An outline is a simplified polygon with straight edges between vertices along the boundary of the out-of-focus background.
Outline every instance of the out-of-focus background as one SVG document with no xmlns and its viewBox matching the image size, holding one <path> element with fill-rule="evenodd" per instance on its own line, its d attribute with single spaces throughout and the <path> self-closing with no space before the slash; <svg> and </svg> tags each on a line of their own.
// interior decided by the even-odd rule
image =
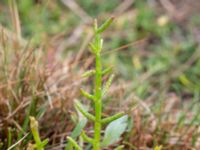
<svg viewBox="0 0 200 150">
<path fill-rule="evenodd" d="M 49 137 L 50 142 L 46 149 L 61 149 L 65 143 L 66 136 L 70 134 L 77 120 L 77 116 L 73 106 L 73 100 L 82 98 L 79 91 L 81 87 L 93 91 L 92 79 L 87 80 L 81 78 L 81 74 L 86 70 L 94 67 L 94 58 L 88 50 L 88 45 L 93 35 L 92 23 L 95 17 L 100 24 L 113 15 L 116 19 L 103 35 L 104 45 L 102 56 L 104 66 L 112 66 L 116 76 L 108 95 L 104 101 L 105 115 L 124 110 L 129 112 L 130 116 L 129 130 L 124 135 L 120 142 L 124 144 L 127 149 L 151 149 L 156 146 L 162 145 L 163 149 L 200 149 L 199 129 L 200 117 L 199 107 L 200 97 L 200 2 L 196 0 L 56 0 L 0 0 L 0 143 L 2 149 L 6 149 L 17 141 L 25 137 L 24 142 L 19 143 L 19 148 L 26 147 L 32 138 L 26 135 L 29 131 L 29 115 L 34 116 L 39 120 L 41 134 L 43 138 Z M 88 132 L 90 131 L 90 125 L 87 126 Z"/>
</svg>

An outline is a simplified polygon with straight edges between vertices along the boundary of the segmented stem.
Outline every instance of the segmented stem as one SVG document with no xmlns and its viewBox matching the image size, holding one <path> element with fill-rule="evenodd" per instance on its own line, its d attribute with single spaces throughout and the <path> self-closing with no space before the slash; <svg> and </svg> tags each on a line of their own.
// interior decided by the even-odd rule
<svg viewBox="0 0 200 150">
<path fill-rule="evenodd" d="M 81 93 L 87 98 L 91 100 L 94 104 L 95 114 L 93 115 L 88 112 L 83 108 L 79 102 L 75 102 L 75 105 L 78 110 L 87 118 L 94 122 L 94 137 L 92 138 L 88 137 L 83 131 L 82 135 L 83 139 L 91 144 L 92 142 L 93 150 L 101 150 L 101 135 L 102 125 L 104 125 L 113 121 L 121 117 L 125 113 L 119 113 L 113 116 L 106 118 L 102 119 L 102 98 L 106 93 L 108 90 L 113 79 L 113 75 L 109 78 L 105 85 L 103 89 L 102 88 L 102 76 L 110 72 L 111 68 L 106 69 L 102 71 L 101 56 L 101 52 L 103 44 L 103 40 L 100 35 L 112 22 L 114 18 L 110 17 L 103 25 L 101 25 L 98 29 L 97 22 L 95 19 L 94 26 L 94 32 L 95 30 L 94 38 L 93 42 L 89 45 L 91 51 L 95 56 L 95 70 L 91 70 L 86 72 L 83 76 L 84 77 L 88 77 L 92 75 L 95 75 L 95 80 L 94 78 L 95 84 L 95 89 L 94 94 L 90 94 L 83 90 L 81 90 Z M 75 148 L 78 147 L 78 146 L 73 139 L 68 138 L 74 146 Z"/>
<path fill-rule="evenodd" d="M 95 121 L 94 134 L 94 138 L 93 149 L 96 150 L 100 150 L 101 131 L 101 125 L 102 109 L 102 95 L 101 91 L 102 83 L 102 71 L 101 60 L 100 53 L 97 53 L 96 56 L 96 68 L 95 83 L 96 87 L 95 88 Z"/>
</svg>

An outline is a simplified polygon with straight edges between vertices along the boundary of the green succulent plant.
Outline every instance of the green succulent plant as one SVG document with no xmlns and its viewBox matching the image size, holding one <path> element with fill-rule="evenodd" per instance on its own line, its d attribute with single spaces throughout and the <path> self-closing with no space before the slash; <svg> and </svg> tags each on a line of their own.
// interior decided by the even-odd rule
<svg viewBox="0 0 200 150">
<path fill-rule="evenodd" d="M 95 68 L 94 70 L 90 70 L 84 73 L 82 77 L 87 77 L 94 76 L 94 81 L 95 87 L 94 94 L 90 94 L 87 92 L 83 90 L 81 90 L 81 92 L 87 99 L 91 100 L 94 105 L 94 110 L 95 114 L 94 115 L 85 110 L 82 104 L 78 101 L 75 102 L 75 106 L 79 112 L 80 111 L 88 120 L 94 122 L 94 135 L 92 138 L 86 135 L 86 134 L 83 130 L 81 134 L 81 135 L 84 140 L 85 141 L 91 144 L 93 148 L 93 150 L 99 150 L 103 147 L 105 147 L 117 141 L 121 135 L 125 130 L 127 125 L 127 117 L 124 112 L 121 112 L 109 117 L 105 118 L 102 117 L 102 98 L 107 92 L 109 88 L 114 77 L 114 75 L 111 75 L 105 84 L 104 86 L 103 84 L 102 77 L 106 74 L 110 73 L 112 68 L 108 68 L 103 70 L 101 59 L 101 55 L 103 44 L 103 40 L 101 37 L 101 33 L 112 23 L 114 18 L 113 17 L 104 22 L 99 28 L 95 19 L 94 24 L 94 37 L 93 41 L 89 44 L 90 49 L 92 53 L 95 57 Z M 69 137 L 68 136 L 68 140 L 73 146 L 76 150 L 82 150 L 82 149 L 73 138 Z M 101 138 L 102 128 L 105 124 L 109 124 L 105 130 L 104 139 Z M 122 147 L 121 145 L 120 148 Z"/>
</svg>

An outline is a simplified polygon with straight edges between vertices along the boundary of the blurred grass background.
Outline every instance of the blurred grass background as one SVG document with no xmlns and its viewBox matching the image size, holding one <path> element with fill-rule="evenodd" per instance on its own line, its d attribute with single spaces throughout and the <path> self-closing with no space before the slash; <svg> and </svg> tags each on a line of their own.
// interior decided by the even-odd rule
<svg viewBox="0 0 200 150">
<path fill-rule="evenodd" d="M 200 51 L 199 47 L 200 39 L 200 25 L 199 4 L 198 0 L 182 0 L 178 1 L 166 0 L 77 0 L 61 0 L 57 1 L 43 0 L 8 0 L 1 0 L 0 5 L 0 27 L 1 31 L 0 56 L 0 108 L 0 124 L 1 132 L 0 137 L 3 149 L 14 143 L 28 132 L 28 115 L 36 115 L 42 125 L 41 130 L 43 137 L 51 137 L 51 144 L 48 149 L 52 149 L 63 143 L 60 139 L 69 134 L 74 125 L 72 116 L 76 116 L 73 110 L 73 99 L 80 98 L 79 89 L 81 85 L 90 88 L 80 78 L 81 72 L 94 65 L 87 46 L 92 36 L 92 22 L 95 17 L 100 22 L 114 15 L 116 20 L 103 36 L 105 40 L 103 59 L 104 66 L 113 66 L 117 78 L 105 103 L 105 109 L 108 113 L 122 109 L 130 109 L 137 104 L 139 110 L 131 112 L 133 126 L 124 139 L 128 149 L 135 147 L 139 149 L 161 145 L 166 149 L 199 148 L 198 138 L 199 134 L 197 130 L 200 121 L 199 110 L 200 88 Z M 150 132 L 147 124 L 153 125 L 151 115 L 153 114 L 156 124 Z M 8 142 L 9 127 L 13 136 L 10 144 L 3 144 Z M 26 145 L 30 141 L 31 135 L 20 146 Z M 150 140 L 145 139 L 150 136 Z"/>
</svg>

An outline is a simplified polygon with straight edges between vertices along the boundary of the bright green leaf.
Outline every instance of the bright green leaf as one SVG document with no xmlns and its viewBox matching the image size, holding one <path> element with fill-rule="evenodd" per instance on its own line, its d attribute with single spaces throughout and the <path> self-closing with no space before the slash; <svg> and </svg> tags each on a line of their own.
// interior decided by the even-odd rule
<svg viewBox="0 0 200 150">
<path fill-rule="evenodd" d="M 105 134 L 102 144 L 103 147 L 113 144 L 119 140 L 121 135 L 124 133 L 127 127 L 128 121 L 128 116 L 126 115 L 110 123 L 107 127 L 105 131 Z"/>
</svg>

